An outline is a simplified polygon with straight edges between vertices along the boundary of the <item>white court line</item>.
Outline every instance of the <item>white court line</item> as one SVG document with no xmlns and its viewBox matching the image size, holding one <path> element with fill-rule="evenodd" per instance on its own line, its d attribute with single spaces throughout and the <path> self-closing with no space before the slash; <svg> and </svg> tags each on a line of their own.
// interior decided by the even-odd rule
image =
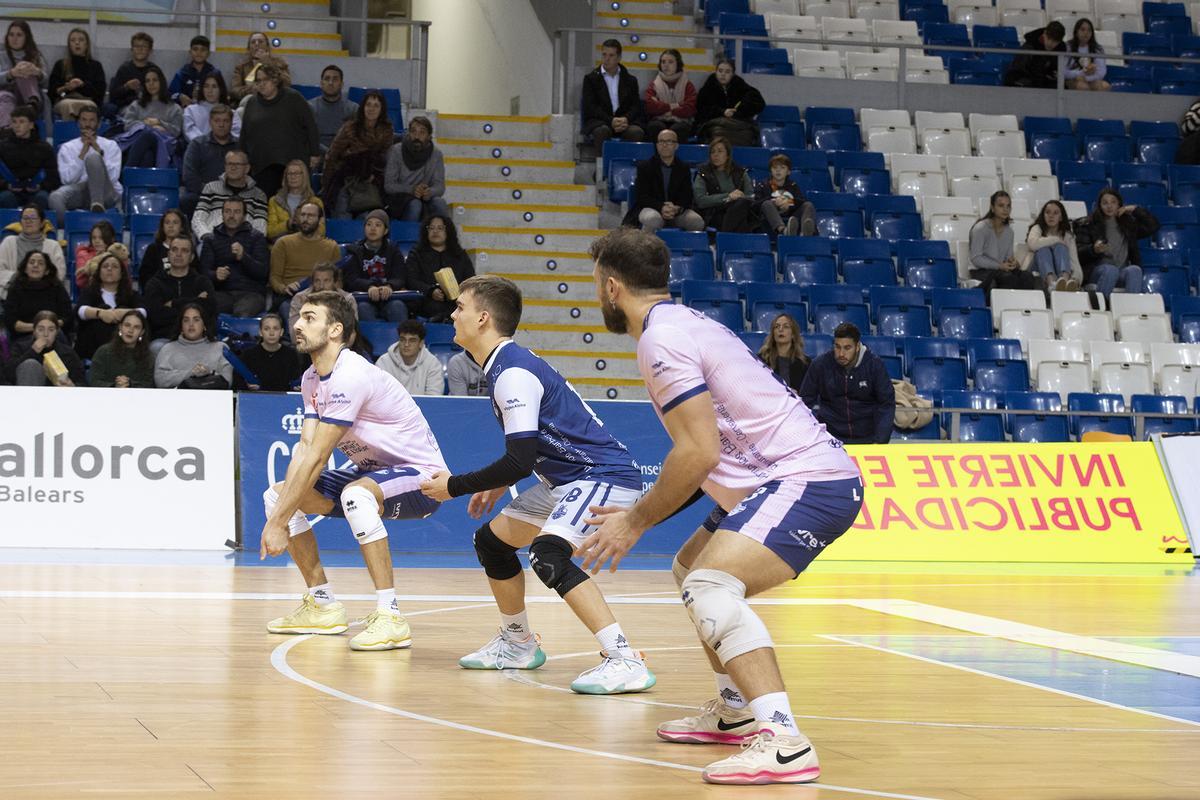
<svg viewBox="0 0 1200 800">
<path fill-rule="evenodd" d="M 312 636 L 303 635 L 278 645 L 271 655 L 271 664 L 281 674 L 292 680 L 333 697 L 371 709 L 417 721 L 461 731 L 530 745 L 630 763 L 698 773 L 703 768 L 558 743 L 455 722 L 413 712 L 364 699 L 310 679 L 293 669 L 287 661 L 287 652 Z M 931 797 L 861 789 L 824 783 L 813 783 L 807 785 L 821 790 L 897 800 L 938 800 Z"/>
<path fill-rule="evenodd" d="M 1195 727 L 1200 727 L 1198 722 L 1121 704 L 1027 681 L 949 662 L 866 643 L 824 634 L 817 634 L 823 638 L 846 643 L 855 644 L 861 647 L 970 673 L 1000 680 L 1031 688 L 1037 689 L 1112 708 L 1176 722 Z"/>
</svg>

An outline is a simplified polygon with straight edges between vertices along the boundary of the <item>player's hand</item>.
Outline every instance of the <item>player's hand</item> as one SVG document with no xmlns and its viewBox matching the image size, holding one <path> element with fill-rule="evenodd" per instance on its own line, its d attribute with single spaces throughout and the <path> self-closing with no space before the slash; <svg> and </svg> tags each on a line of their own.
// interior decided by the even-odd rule
<svg viewBox="0 0 1200 800">
<path fill-rule="evenodd" d="M 284 524 L 272 524 L 269 520 L 264 527 L 261 535 L 260 560 L 264 560 L 267 556 L 278 556 L 287 549 L 289 538 L 289 532 Z"/>
<path fill-rule="evenodd" d="M 479 519 L 485 514 L 491 512 L 495 505 L 502 496 L 507 493 L 507 487 L 498 487 L 498 488 L 473 494 L 469 500 L 468 509 L 468 514 L 474 519 Z"/>
<path fill-rule="evenodd" d="M 594 515 L 584 523 L 590 526 L 600 526 L 576 550 L 575 555 L 584 557 L 582 569 L 596 575 L 606 562 L 611 558 L 610 572 L 615 572 L 624 555 L 637 543 L 644 531 L 637 531 L 628 524 L 628 508 L 590 506 L 588 511 Z"/>
<path fill-rule="evenodd" d="M 438 471 L 431 476 L 428 480 L 424 481 L 420 484 L 420 488 L 423 494 L 431 499 L 441 502 L 447 501 L 452 498 L 448 490 L 448 481 L 451 474 L 447 471 Z"/>
</svg>

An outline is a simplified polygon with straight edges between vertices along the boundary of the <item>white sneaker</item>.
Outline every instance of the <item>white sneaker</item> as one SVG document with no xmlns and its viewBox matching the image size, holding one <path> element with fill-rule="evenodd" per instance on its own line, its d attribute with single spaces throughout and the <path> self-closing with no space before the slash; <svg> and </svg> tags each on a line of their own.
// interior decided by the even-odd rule
<svg viewBox="0 0 1200 800">
<path fill-rule="evenodd" d="M 718 697 L 702 705 L 700 714 L 666 722 L 657 727 L 657 736 L 664 741 L 682 743 L 707 744 L 739 744 L 755 735 L 759 729 L 757 722 L 748 708 L 732 709 Z"/>
<path fill-rule="evenodd" d="M 350 649 L 358 651 L 375 651 L 395 649 L 406 649 L 412 646 L 411 632 L 409 624 L 403 616 L 395 612 L 378 609 L 365 617 L 365 629 L 350 640 Z"/>
<path fill-rule="evenodd" d="M 580 674 L 570 687 L 575 693 L 590 694 L 614 694 L 645 691 L 655 685 L 656 679 L 646 666 L 643 655 L 639 653 L 628 656 L 601 651 L 602 660 L 601 664 Z"/>
<path fill-rule="evenodd" d="M 540 638 L 535 634 L 523 642 L 507 639 L 502 630 L 482 648 L 459 659 L 460 666 L 467 669 L 490 670 L 513 669 L 537 669 L 545 663 L 546 657 L 540 646 Z"/>
<path fill-rule="evenodd" d="M 758 733 L 743 743 L 741 752 L 707 766 L 702 773 L 703 780 L 710 783 L 743 785 L 779 783 L 806 783 L 816 780 L 820 774 L 818 759 L 810 741 L 803 735 L 789 735 L 783 726 L 770 723 L 760 723 Z"/>
</svg>

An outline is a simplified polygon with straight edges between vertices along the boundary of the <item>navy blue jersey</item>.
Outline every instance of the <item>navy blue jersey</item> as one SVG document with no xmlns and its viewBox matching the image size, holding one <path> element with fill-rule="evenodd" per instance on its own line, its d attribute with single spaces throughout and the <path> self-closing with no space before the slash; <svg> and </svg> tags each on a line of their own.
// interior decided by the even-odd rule
<svg viewBox="0 0 1200 800">
<path fill-rule="evenodd" d="M 529 350 L 509 340 L 498 346 L 484 365 L 494 412 L 504 429 L 506 439 L 536 437 L 538 441 L 534 472 L 549 485 L 558 486 L 580 480 L 600 481 L 627 488 L 642 489 L 640 469 L 625 446 L 605 430 L 603 424 L 566 380 L 549 364 Z"/>
</svg>

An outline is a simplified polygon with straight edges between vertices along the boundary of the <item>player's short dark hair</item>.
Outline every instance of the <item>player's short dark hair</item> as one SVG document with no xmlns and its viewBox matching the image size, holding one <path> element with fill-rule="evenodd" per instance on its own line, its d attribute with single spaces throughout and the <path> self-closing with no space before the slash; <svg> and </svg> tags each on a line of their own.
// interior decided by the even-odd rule
<svg viewBox="0 0 1200 800">
<path fill-rule="evenodd" d="M 343 327 L 342 342 L 347 344 L 357 322 L 357 310 L 354 304 L 342 294 L 336 291 L 320 291 L 310 293 L 304 300 L 304 305 L 313 305 L 325 308 L 328 324 L 340 323 Z"/>
<path fill-rule="evenodd" d="M 1056 20 L 1050 22 L 1046 27 L 1044 33 L 1049 38 L 1060 42 L 1064 40 L 1066 33 L 1065 28 L 1061 22 Z"/>
<path fill-rule="evenodd" d="M 143 31 L 140 31 L 135 33 L 131 36 L 130 45 L 135 46 L 138 42 L 142 42 L 146 44 L 152 49 L 154 45 L 154 39 L 150 34 Z"/>
<path fill-rule="evenodd" d="M 460 292 L 471 292 L 477 304 L 490 314 L 495 330 L 502 336 L 513 336 L 522 316 L 523 303 L 521 291 L 513 281 L 496 275 L 476 275 L 460 283 Z"/>
<path fill-rule="evenodd" d="M 90 103 L 81 105 L 76 113 L 76 119 L 86 113 L 89 114 L 93 114 L 99 117 L 99 109 L 95 104 Z"/>
<path fill-rule="evenodd" d="M 424 116 L 416 116 L 409 119 L 408 127 L 419 126 L 424 128 L 431 137 L 433 136 L 433 125 L 429 118 Z"/>
<path fill-rule="evenodd" d="M 413 319 L 409 319 L 399 323 L 397 330 L 398 336 L 411 335 L 416 335 L 423 343 L 426 337 L 426 326 L 419 320 Z"/>
<path fill-rule="evenodd" d="M 337 73 L 340 79 L 341 77 L 344 81 L 344 74 L 342 69 L 338 65 L 334 64 L 331 64 L 324 67 L 320 73 L 322 78 L 326 72 L 333 71 Z"/>
<path fill-rule="evenodd" d="M 207 36 L 201 35 L 195 35 L 190 41 L 189 47 L 199 45 L 201 45 L 208 49 L 211 49 L 211 41 Z"/>
<path fill-rule="evenodd" d="M 268 312 L 261 315 L 259 319 L 259 326 L 261 330 L 263 324 L 266 320 L 272 319 L 278 322 L 282 328 L 286 329 L 286 324 L 281 315 L 275 312 Z"/>
<path fill-rule="evenodd" d="M 670 271 L 670 253 L 665 243 L 657 235 L 633 228 L 619 228 L 608 233 L 593 242 L 588 253 L 601 270 L 621 280 L 627 288 L 636 293 L 667 293 Z"/>
<path fill-rule="evenodd" d="M 11 111 L 10 118 L 15 117 L 21 117 L 35 123 L 38 118 L 38 113 L 31 105 L 18 105 Z"/>
<path fill-rule="evenodd" d="M 246 212 L 246 203 L 244 198 L 238 195 L 230 195 L 222 198 L 222 207 L 226 204 L 233 203 L 241 205 L 243 212 Z"/>
<path fill-rule="evenodd" d="M 847 322 L 843 322 L 836 327 L 833 334 L 835 340 L 840 338 L 853 340 L 857 345 L 861 340 L 860 330 L 854 324 Z"/>
<path fill-rule="evenodd" d="M 620 56 L 623 52 L 623 46 L 619 40 L 610 38 L 602 43 L 602 48 L 611 48 L 616 50 Z"/>
</svg>

